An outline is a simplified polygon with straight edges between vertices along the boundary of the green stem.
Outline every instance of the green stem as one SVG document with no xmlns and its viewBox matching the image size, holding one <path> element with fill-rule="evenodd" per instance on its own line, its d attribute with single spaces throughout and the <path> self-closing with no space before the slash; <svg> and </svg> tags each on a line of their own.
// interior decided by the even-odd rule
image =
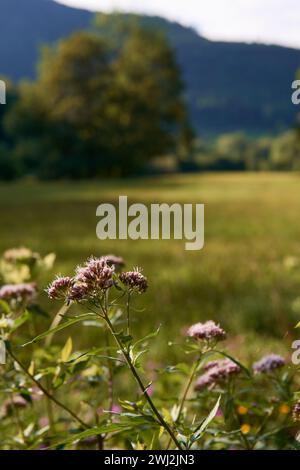
<svg viewBox="0 0 300 470">
<path fill-rule="evenodd" d="M 252 448 L 249 443 L 247 438 L 241 431 L 240 433 L 245 446 L 246 450 L 252 450 Z"/>
<path fill-rule="evenodd" d="M 114 395 L 114 391 L 113 374 L 113 370 L 112 365 L 110 360 L 108 358 L 107 362 L 108 372 L 108 388 L 109 406 L 109 410 L 112 411 L 113 407 Z M 109 341 L 108 332 L 106 329 L 105 333 L 105 337 L 107 348 L 107 356 L 109 356 Z"/>
<path fill-rule="evenodd" d="M 182 397 L 177 415 L 176 421 L 178 421 L 180 417 L 183 410 L 184 405 L 189 391 L 194 379 L 197 369 L 199 362 L 199 360 L 195 362 L 192 368 L 191 373 L 187 382 L 187 384 Z"/>
<path fill-rule="evenodd" d="M 129 337 L 130 333 L 130 292 L 128 292 L 127 299 L 126 307 L 127 311 L 127 334 Z"/>
<path fill-rule="evenodd" d="M 52 402 L 46 395 L 45 397 L 46 401 L 47 417 L 48 415 L 49 425 L 50 429 L 53 434 L 55 433 L 54 417 L 53 412 Z M 46 378 L 46 384 L 48 391 L 50 387 L 50 382 L 49 377 L 48 375 Z"/>
<path fill-rule="evenodd" d="M 50 394 L 44 386 L 37 380 L 35 378 L 19 360 L 14 354 L 10 348 L 8 346 L 7 351 L 8 353 L 11 357 L 19 366 L 28 377 L 43 393 L 48 399 L 55 403 L 55 404 L 61 408 L 71 416 L 82 426 L 86 429 L 90 429 L 90 426 L 88 425 L 69 408 L 57 399 L 54 395 Z"/>
<path fill-rule="evenodd" d="M 183 410 L 185 402 L 191 386 L 193 382 L 197 369 L 199 362 L 200 358 L 199 360 L 195 362 L 193 366 L 185 388 L 182 397 L 180 401 L 179 407 L 175 421 L 176 422 L 179 420 Z M 167 450 L 168 450 L 171 444 L 171 438 L 168 443 Z"/>
<path fill-rule="evenodd" d="M 151 409 L 158 420 L 160 424 L 166 431 L 175 444 L 178 449 L 183 450 L 173 431 L 161 415 L 154 404 L 150 396 L 148 395 L 147 390 L 135 368 L 128 353 L 122 343 L 119 339 L 109 318 L 106 311 L 103 311 L 106 323 L 107 323 L 108 327 L 112 334 L 117 344 L 121 350 L 125 360 L 134 377 L 147 401 Z"/>
</svg>

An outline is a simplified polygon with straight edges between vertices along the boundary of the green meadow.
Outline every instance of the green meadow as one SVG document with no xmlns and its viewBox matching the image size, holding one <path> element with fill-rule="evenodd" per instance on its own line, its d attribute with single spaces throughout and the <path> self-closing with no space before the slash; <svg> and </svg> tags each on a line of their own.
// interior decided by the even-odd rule
<svg viewBox="0 0 300 470">
<path fill-rule="evenodd" d="M 133 326 L 144 334 L 160 324 L 162 329 L 159 340 L 160 350 L 167 351 L 169 341 L 175 341 L 184 328 L 194 322 L 211 319 L 221 323 L 231 335 L 231 348 L 239 354 L 257 358 L 258 353 L 275 351 L 289 353 L 292 341 L 296 336 L 294 327 L 300 316 L 298 297 L 300 297 L 300 226 L 300 176 L 295 173 L 216 173 L 179 175 L 118 181 L 40 183 L 28 181 L 0 185 L 1 228 L 0 247 L 1 251 L 13 246 L 27 246 L 42 253 L 55 252 L 57 257 L 54 273 L 71 274 L 74 266 L 81 263 L 89 256 L 113 253 L 124 257 L 128 267 L 141 266 L 149 280 L 150 290 L 135 302 L 138 320 Z M 135 241 L 129 240 L 101 241 L 96 238 L 96 207 L 105 201 L 117 203 L 119 195 L 128 195 L 129 203 L 140 202 L 147 204 L 155 202 L 205 203 L 205 245 L 202 251 L 184 251 L 184 241 Z M 45 304 L 47 294 L 40 293 Z M 52 302 L 51 308 L 54 315 L 56 309 Z M 84 342 L 76 329 L 79 341 Z"/>
</svg>

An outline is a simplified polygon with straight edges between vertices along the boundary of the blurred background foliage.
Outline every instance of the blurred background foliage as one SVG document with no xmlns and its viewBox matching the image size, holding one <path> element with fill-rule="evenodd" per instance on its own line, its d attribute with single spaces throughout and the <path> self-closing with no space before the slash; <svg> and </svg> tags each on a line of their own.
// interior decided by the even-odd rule
<svg viewBox="0 0 300 470">
<path fill-rule="evenodd" d="M 45 178 L 57 178 L 61 177 L 86 178 L 98 176 L 125 176 L 143 169 L 148 161 L 155 156 L 175 151 L 183 142 L 189 128 L 185 106 L 181 97 L 182 85 L 179 71 L 172 52 L 163 36 L 157 33 L 134 28 L 129 31 L 121 47 L 117 49 L 95 34 L 80 32 L 61 42 L 55 48 L 45 48 L 40 62 L 38 79 L 35 83 L 23 82 L 18 88 L 16 102 L 3 118 L 3 132 L 11 143 L 12 159 L 17 172 Z M 151 42 L 151 48 L 146 47 Z"/>
<path fill-rule="evenodd" d="M 0 176 L 2 180 L 31 176 L 43 179 L 72 178 L 115 177 L 154 173 L 198 171 L 236 171 L 299 170 L 300 134 L 296 126 L 266 133 L 263 125 L 258 124 L 259 132 L 248 132 L 247 127 L 230 133 L 219 132 L 211 133 L 206 131 L 207 121 L 203 119 L 203 134 L 191 108 L 189 100 L 190 86 L 186 88 L 188 82 L 179 60 L 179 53 L 172 44 L 175 29 L 163 20 L 157 21 L 135 15 L 99 14 L 93 20 L 89 30 L 76 32 L 54 44 L 42 47 L 36 78 L 15 83 L 7 79 L 7 105 L 0 108 Z M 216 100 L 220 90 L 212 84 Z M 219 112 L 216 107 L 214 117 L 218 120 Z M 229 112 L 228 120 L 233 122 Z M 205 68 L 200 74 L 206 74 Z M 245 88 L 245 95 L 250 94 Z"/>
<path fill-rule="evenodd" d="M 162 325 L 158 348 L 152 354 L 161 358 L 173 353 L 180 360 L 181 351 L 170 347 L 167 342 L 175 340 L 189 324 L 211 318 L 223 325 L 233 337 L 231 347 L 238 357 L 253 359 L 265 352 L 291 353 L 291 343 L 298 336 L 294 327 L 299 320 L 300 250 L 299 246 L 300 232 L 299 213 L 300 209 L 299 178 L 298 173 L 230 173 L 172 175 L 136 179 L 66 182 L 14 182 L 0 185 L 0 208 L 2 216 L 0 244 L 0 252 L 12 246 L 29 246 L 44 254 L 55 252 L 57 256 L 54 272 L 40 282 L 45 287 L 55 272 L 71 276 L 75 264 L 80 264 L 90 255 L 99 256 L 111 253 L 123 256 L 128 270 L 133 266 L 141 266 L 150 283 L 148 294 L 136 299 L 133 307 L 136 311 L 133 327 L 136 334 L 147 334 L 151 328 Z M 148 205 L 154 202 L 181 203 L 203 202 L 205 206 L 205 247 L 202 251 L 187 252 L 184 248 L 184 240 L 98 240 L 96 236 L 96 208 L 100 202 L 109 202 L 117 205 L 119 194 L 128 194 L 129 203 L 140 202 Z M 45 292 L 40 292 L 40 299 L 45 308 L 55 315 L 60 303 L 48 305 Z M 92 329 L 85 335 L 77 335 L 78 344 L 84 348 L 94 333 Z M 44 329 L 50 324 L 46 318 Z"/>
</svg>

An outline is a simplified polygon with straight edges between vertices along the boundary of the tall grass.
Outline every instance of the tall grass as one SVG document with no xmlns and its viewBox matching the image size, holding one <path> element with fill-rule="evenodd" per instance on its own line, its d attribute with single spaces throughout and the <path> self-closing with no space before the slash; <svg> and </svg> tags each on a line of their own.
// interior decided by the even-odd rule
<svg viewBox="0 0 300 470">
<path fill-rule="evenodd" d="M 149 293 L 143 301 L 143 309 L 133 327 L 143 333 L 147 332 L 153 323 L 162 324 L 164 341 L 160 349 L 168 348 L 166 339 L 171 339 L 181 325 L 212 318 L 236 335 L 234 346 L 250 355 L 267 350 L 276 343 L 277 350 L 284 349 L 292 342 L 293 328 L 300 315 L 291 307 L 299 291 L 300 269 L 288 270 L 285 261 L 290 256 L 300 257 L 300 179 L 298 174 L 263 173 L 257 174 L 216 174 L 184 175 L 122 181 L 69 182 L 49 183 L 23 182 L 0 185 L 1 230 L 0 250 L 13 246 L 26 245 L 43 253 L 54 251 L 57 255 L 56 271 L 69 275 L 75 263 L 79 263 L 92 253 L 96 256 L 109 253 L 114 253 L 123 256 L 130 265 L 142 265 L 150 283 Z M 189 202 L 205 204 L 205 248 L 198 252 L 186 252 L 182 241 L 99 241 L 96 237 L 96 207 L 103 202 L 117 202 L 119 195 L 128 195 L 129 202 Z M 137 300 L 135 307 L 140 308 Z"/>
</svg>

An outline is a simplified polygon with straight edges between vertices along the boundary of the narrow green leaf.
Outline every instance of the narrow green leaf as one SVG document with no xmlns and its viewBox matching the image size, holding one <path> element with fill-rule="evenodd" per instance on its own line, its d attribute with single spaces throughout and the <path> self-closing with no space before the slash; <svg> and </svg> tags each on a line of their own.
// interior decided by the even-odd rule
<svg viewBox="0 0 300 470">
<path fill-rule="evenodd" d="M 61 323 L 56 327 L 52 329 L 50 329 L 43 333 L 39 335 L 30 341 L 22 345 L 22 347 L 35 343 L 43 339 L 49 335 L 51 335 L 66 328 L 79 322 L 81 322 L 91 318 L 93 315 L 95 319 L 97 316 L 93 314 L 84 314 L 77 316 L 78 317 L 71 318 L 63 323 Z"/>
<path fill-rule="evenodd" d="M 69 337 L 66 343 L 61 352 L 61 361 L 63 362 L 67 362 L 72 352 L 73 346 L 72 339 L 73 338 Z"/>
<path fill-rule="evenodd" d="M 126 430 L 130 430 L 131 428 L 129 424 L 123 425 L 121 423 L 111 424 L 96 427 L 74 434 L 73 436 L 66 439 L 47 448 L 50 449 L 62 446 L 67 446 L 74 443 L 87 438 L 95 436 L 112 432 L 121 432 Z"/>
<path fill-rule="evenodd" d="M 5 301 L 1 299 L 0 302 L 0 309 L 4 311 L 7 315 L 8 314 L 10 313 L 10 309 L 9 304 Z"/>
<path fill-rule="evenodd" d="M 27 322 L 30 317 L 30 313 L 26 310 L 22 315 L 15 320 L 11 330 L 11 332 L 14 332 L 21 326 L 26 322 Z"/>
<path fill-rule="evenodd" d="M 132 349 L 136 348 L 136 346 L 150 339 L 155 337 L 159 334 L 161 326 L 160 325 L 157 329 L 144 337 L 137 341 L 135 343 L 132 347 Z"/>
<path fill-rule="evenodd" d="M 191 439 L 192 442 L 194 442 L 199 439 L 199 438 L 203 433 L 206 429 L 210 423 L 215 417 L 216 416 L 220 403 L 221 397 L 220 395 L 216 403 L 211 411 L 207 417 L 202 423 L 199 428 L 193 435 Z"/>
</svg>

